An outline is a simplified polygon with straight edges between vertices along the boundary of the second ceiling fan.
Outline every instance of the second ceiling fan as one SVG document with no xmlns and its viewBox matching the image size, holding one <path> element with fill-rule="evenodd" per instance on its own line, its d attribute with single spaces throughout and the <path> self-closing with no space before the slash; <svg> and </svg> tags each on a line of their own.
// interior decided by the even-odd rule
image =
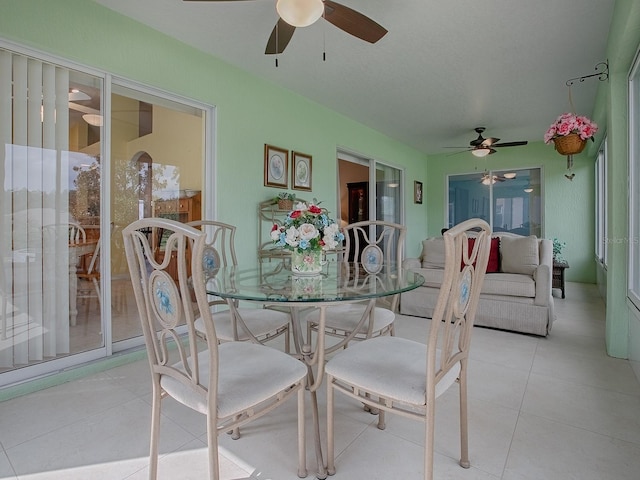
<svg viewBox="0 0 640 480">
<path fill-rule="evenodd" d="M 387 33 L 386 29 L 370 18 L 346 6 L 329 0 L 277 0 L 276 8 L 280 17 L 272 31 L 265 50 L 265 54 L 278 54 L 283 52 L 289 43 L 297 27 L 309 26 L 319 19 L 323 18 L 338 28 L 360 39 L 374 44 Z M 246 1 L 248 0 L 182 0 L 186 1 L 204 1 L 215 2 Z"/>
<path fill-rule="evenodd" d="M 478 134 L 477 138 L 469 142 L 470 147 L 462 151 L 470 151 L 474 156 L 481 157 L 495 153 L 497 148 L 528 145 L 528 141 L 503 142 L 499 143 L 500 139 L 492 137 L 485 138 L 481 135 L 485 131 L 485 127 L 477 127 L 473 130 Z M 446 147 L 449 148 L 465 148 L 463 147 Z M 456 153 L 462 153 L 461 151 Z"/>
</svg>

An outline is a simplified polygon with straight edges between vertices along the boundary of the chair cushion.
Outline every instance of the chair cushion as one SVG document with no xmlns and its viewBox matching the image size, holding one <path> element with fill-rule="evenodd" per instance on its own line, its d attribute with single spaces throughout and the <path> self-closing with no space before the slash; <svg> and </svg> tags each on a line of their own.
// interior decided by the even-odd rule
<svg viewBox="0 0 640 480">
<path fill-rule="evenodd" d="M 426 405 L 426 362 L 427 348 L 425 344 L 397 337 L 383 336 L 350 345 L 347 349 L 339 352 L 326 364 L 325 372 L 339 380 L 385 398 L 420 406 Z M 458 362 L 441 380 L 436 386 L 436 397 L 445 392 L 456 380 L 461 369 Z M 435 354 L 439 359 L 439 351 Z"/>
<path fill-rule="evenodd" d="M 219 418 L 226 418 L 270 398 L 279 392 L 297 383 L 307 375 L 307 368 L 302 362 L 284 353 L 272 348 L 247 342 L 230 342 L 219 345 L 218 350 L 219 361 L 218 398 L 217 413 Z M 162 374 L 160 382 L 163 389 L 176 400 L 203 414 L 207 413 L 207 397 L 176 379 Z M 209 353 L 206 349 L 198 354 L 201 376 L 201 385 L 206 389 L 209 383 Z M 174 368 L 183 371 L 182 366 L 175 363 Z"/>
<path fill-rule="evenodd" d="M 327 328 L 334 328 L 351 332 L 355 330 L 363 315 L 367 305 L 362 303 L 353 303 L 328 307 L 325 312 L 325 324 Z M 395 313 L 387 308 L 375 307 L 373 312 L 374 318 L 373 332 L 379 331 L 393 323 L 395 320 Z M 320 309 L 315 309 L 305 316 L 305 320 L 315 324 L 319 323 L 320 313 Z M 365 320 L 358 333 L 366 333 L 368 329 L 368 320 Z"/>
<path fill-rule="evenodd" d="M 247 328 L 251 331 L 254 336 L 259 337 L 288 325 L 290 319 L 290 315 L 284 312 L 268 309 L 262 309 L 240 308 L 238 311 Z M 212 313 L 217 337 L 219 341 L 234 341 L 231 311 L 227 310 L 217 311 Z M 249 336 L 244 329 L 238 326 L 238 341 L 244 341 L 249 340 Z M 194 325 L 198 332 L 205 333 L 202 318 L 197 318 Z"/>
<path fill-rule="evenodd" d="M 518 237 L 503 236 L 501 239 L 501 268 L 503 273 L 516 273 L 532 275 L 539 264 L 539 251 L 538 240 L 536 236 Z"/>
</svg>

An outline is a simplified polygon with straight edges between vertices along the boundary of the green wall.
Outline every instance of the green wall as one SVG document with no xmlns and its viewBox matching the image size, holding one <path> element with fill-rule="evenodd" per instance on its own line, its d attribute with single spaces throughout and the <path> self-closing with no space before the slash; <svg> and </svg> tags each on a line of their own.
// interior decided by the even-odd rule
<svg viewBox="0 0 640 480">
<path fill-rule="evenodd" d="M 313 155 L 313 196 L 323 200 L 328 209 L 336 212 L 336 148 L 342 147 L 405 169 L 407 190 L 405 194 L 406 222 L 409 227 L 407 255 L 417 255 L 421 238 L 438 233 L 443 224 L 445 176 L 449 173 L 473 172 L 476 160 L 466 156 L 426 156 L 375 131 L 297 95 L 255 77 L 87 0 L 0 0 L 0 38 L 11 41 L 129 79 L 216 106 L 217 122 L 215 151 L 217 163 L 215 200 L 219 219 L 243 226 L 247 234 L 240 236 L 238 247 L 253 250 L 257 242 L 255 209 L 258 202 L 274 195 L 279 190 L 263 187 L 262 152 L 264 142 Z M 496 169 L 543 166 L 545 182 L 545 236 L 562 238 L 567 243 L 566 256 L 571 265 L 566 277 L 571 281 L 595 282 L 593 164 L 597 143 L 575 159 L 575 178 L 571 183 L 564 178 L 565 159 L 554 152 L 553 147 L 535 142 L 527 146 L 503 150 L 487 158 L 488 168 Z M 640 3 L 636 0 L 617 0 L 608 45 L 611 79 L 600 86 L 597 105 L 592 117 L 603 127 L 597 139 L 607 130 L 609 141 L 609 238 L 628 236 L 626 201 L 627 142 L 626 75 L 640 40 Z M 626 285 L 627 251 L 622 245 L 611 245 L 607 282 L 607 349 L 613 356 L 627 357 L 629 350 L 640 353 L 640 327 L 635 327 L 636 336 L 629 335 L 630 312 L 626 304 Z M 424 181 L 425 204 L 419 205 L 412 203 L 412 180 Z M 540 137 L 549 125 L 540 125 Z"/>
<path fill-rule="evenodd" d="M 566 157 L 558 154 L 552 145 L 545 145 L 542 140 L 525 146 L 501 149 L 496 153 L 479 160 L 469 154 L 450 155 L 446 154 L 428 157 L 426 193 L 428 201 L 428 235 L 433 236 L 438 235 L 445 222 L 444 214 L 445 210 L 447 174 L 472 173 L 477 170 L 479 178 L 485 168 L 492 170 L 499 170 L 542 167 L 544 189 L 543 236 L 550 239 L 556 237 L 566 242 L 567 246 L 563 254 L 571 266 L 566 272 L 566 280 L 587 283 L 595 283 L 596 275 L 594 256 L 595 249 L 594 228 L 595 216 L 594 181 L 594 158 L 585 152 L 574 157 L 574 179 L 570 181 L 564 176 L 566 172 Z M 541 125 L 540 132 L 541 139 L 548 125 Z M 549 124 L 555 119 L 550 117 Z"/>
<path fill-rule="evenodd" d="M 635 362 L 640 362 L 640 323 L 632 308 L 627 304 L 628 242 L 622 240 L 629 239 L 628 220 L 628 169 L 629 165 L 628 148 L 629 143 L 628 94 L 628 77 L 631 65 L 640 45 L 640 3 L 636 0 L 617 0 L 614 12 L 607 47 L 610 76 L 609 81 L 600 85 L 594 116 L 597 122 L 607 126 L 606 131 L 608 142 L 607 157 L 608 161 L 608 203 L 607 207 L 608 223 L 608 267 L 606 276 L 607 307 L 606 334 L 607 350 L 610 355 L 623 358 L 629 358 Z M 640 377 L 640 366 L 636 366 L 636 372 Z"/>
<path fill-rule="evenodd" d="M 265 143 L 313 155 L 313 191 L 305 197 L 317 198 L 333 212 L 337 211 L 336 150 L 341 147 L 404 169 L 408 186 L 405 193 L 406 223 L 411 226 L 408 233 L 409 242 L 416 243 L 426 234 L 426 219 L 423 206 L 412 204 L 413 180 L 425 181 L 426 156 L 363 125 L 276 85 L 262 80 L 88 0 L 0 0 L 0 38 L 45 52 L 128 79 L 184 96 L 216 107 L 216 183 L 215 200 L 218 219 L 238 225 L 242 231 L 238 236 L 238 251 L 255 251 L 258 243 L 256 214 L 257 204 L 283 190 L 263 187 L 263 147 Z"/>
</svg>

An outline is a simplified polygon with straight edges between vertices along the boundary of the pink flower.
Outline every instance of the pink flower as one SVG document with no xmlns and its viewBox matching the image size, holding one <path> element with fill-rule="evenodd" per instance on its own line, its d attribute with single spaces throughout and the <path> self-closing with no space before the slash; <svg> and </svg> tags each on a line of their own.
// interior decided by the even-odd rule
<svg viewBox="0 0 640 480">
<path fill-rule="evenodd" d="M 579 134 L 582 139 L 593 138 L 599 127 L 586 116 L 579 116 L 572 113 L 564 113 L 560 115 L 544 134 L 544 142 L 548 144 L 552 142 L 554 138 L 561 136 L 565 136 L 573 134 Z"/>
</svg>

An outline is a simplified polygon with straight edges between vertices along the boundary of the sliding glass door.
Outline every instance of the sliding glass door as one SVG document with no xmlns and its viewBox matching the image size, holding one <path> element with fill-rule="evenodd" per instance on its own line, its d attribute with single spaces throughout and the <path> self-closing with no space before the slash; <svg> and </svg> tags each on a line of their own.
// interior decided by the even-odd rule
<svg viewBox="0 0 640 480">
<path fill-rule="evenodd" d="M 207 144 L 214 127 L 205 121 L 214 109 L 125 82 L 112 82 L 109 75 L 71 68 L 27 54 L 0 48 L 0 170 L 2 227 L 0 235 L 0 387 L 109 355 L 113 352 L 142 344 L 141 330 L 122 245 L 122 228 L 137 218 L 160 216 L 186 222 L 203 217 L 205 190 L 213 197 L 213 177 L 205 175 L 206 158 L 212 161 L 212 146 Z M 157 255 L 172 255 L 163 251 L 161 239 L 157 239 Z"/>
<path fill-rule="evenodd" d="M 101 78 L 0 48 L 0 135 L 2 150 L 0 154 L 0 181 L 3 187 L 0 203 L 3 227 L 0 236 L 0 309 L 0 374 L 104 347 L 99 284 L 89 270 L 93 259 L 99 256 L 101 196 L 100 148 L 102 117 L 101 105 L 103 82 Z"/>
<path fill-rule="evenodd" d="M 451 227 L 469 218 L 480 218 L 490 223 L 494 231 L 505 231 L 523 235 L 542 236 L 542 177 L 540 168 L 497 171 L 487 171 L 482 174 L 477 173 L 457 175 L 449 175 L 448 180 L 448 196 L 447 227 Z"/>
<path fill-rule="evenodd" d="M 205 163 L 204 145 L 205 113 L 203 109 L 124 85 L 113 84 L 111 98 L 111 220 L 112 230 L 111 253 L 111 290 L 112 294 L 111 313 L 113 342 L 124 342 L 124 347 L 132 343 L 126 340 L 136 339 L 142 334 L 125 259 L 122 241 L 121 228 L 142 217 L 158 216 L 186 222 L 202 218 L 203 205 L 202 198 Z M 158 239 L 158 255 L 166 255 L 162 250 L 162 242 Z M 157 239 L 150 238 L 153 244 Z"/>
</svg>

